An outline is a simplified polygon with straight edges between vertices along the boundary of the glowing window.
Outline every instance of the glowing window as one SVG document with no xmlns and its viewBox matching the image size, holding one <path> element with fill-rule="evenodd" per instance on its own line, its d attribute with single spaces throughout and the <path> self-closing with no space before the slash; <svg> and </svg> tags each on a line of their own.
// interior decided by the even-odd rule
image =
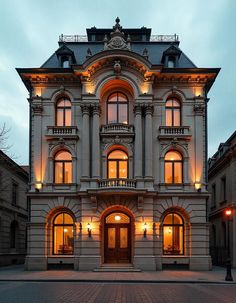
<svg viewBox="0 0 236 303">
<path fill-rule="evenodd" d="M 115 123 L 119 123 L 128 124 L 128 101 L 127 96 L 122 93 L 118 92 L 114 92 L 116 93 L 112 93 L 108 98 L 107 103 L 107 122 L 108 124 Z"/>
<path fill-rule="evenodd" d="M 166 101 L 166 105 L 165 109 L 166 111 L 166 126 L 180 126 L 181 122 L 181 106 L 179 100 L 178 100 L 175 98 L 171 98 Z"/>
<path fill-rule="evenodd" d="M 118 178 L 116 179 L 123 178 L 127 178 L 128 174 L 128 157 L 126 153 L 121 150 L 113 150 L 108 156 L 108 177 L 109 179 Z"/>
<path fill-rule="evenodd" d="M 53 254 L 73 254 L 74 247 L 73 230 L 74 223 L 73 219 L 69 214 L 65 213 L 61 213 L 55 217 L 53 224 Z"/>
<path fill-rule="evenodd" d="M 166 153 L 164 161 L 165 171 L 165 183 L 175 184 L 182 183 L 183 183 L 183 162 L 181 154 L 176 151 L 170 151 Z"/>
<path fill-rule="evenodd" d="M 184 228 L 183 219 L 178 214 L 174 213 L 169 213 L 171 214 L 166 215 L 163 222 L 163 253 L 169 255 L 179 255 L 184 253 Z"/>
<path fill-rule="evenodd" d="M 57 183 L 71 183 L 72 181 L 72 159 L 71 154 L 67 151 L 60 151 L 55 155 L 54 162 L 54 182 Z"/>
<path fill-rule="evenodd" d="M 71 126 L 71 104 L 70 100 L 64 98 L 60 98 L 62 99 L 59 99 L 56 105 L 56 125 L 59 126 Z"/>
<path fill-rule="evenodd" d="M 130 219 L 126 214 L 118 212 L 116 212 L 111 214 L 106 217 L 106 223 L 130 223 Z"/>
</svg>

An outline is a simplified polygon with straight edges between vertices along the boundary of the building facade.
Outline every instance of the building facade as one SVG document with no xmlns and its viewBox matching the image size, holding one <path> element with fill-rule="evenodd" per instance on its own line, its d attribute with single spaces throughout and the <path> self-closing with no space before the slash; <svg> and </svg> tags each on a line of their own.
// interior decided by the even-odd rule
<svg viewBox="0 0 236 303">
<path fill-rule="evenodd" d="M 118 17 L 113 29 L 87 29 L 87 36 L 60 36 L 59 49 L 39 68 L 21 68 L 17 70 L 30 93 L 31 163 L 31 188 L 29 193 L 31 201 L 31 220 L 28 232 L 28 254 L 26 262 L 26 269 L 47 269 L 54 264 L 71 265 L 77 270 L 89 270 L 100 269 L 109 264 L 128 264 L 143 270 L 158 270 L 168 266 L 183 266 L 193 269 L 211 269 L 211 259 L 209 253 L 209 228 L 206 218 L 206 201 L 208 194 L 206 187 L 207 94 L 220 69 L 197 68 L 180 49 L 177 36 L 151 36 L 151 28 L 122 29 Z"/>
<path fill-rule="evenodd" d="M 4 153 L 0 149 L 0 227 L 0 266 L 13 264 L 24 263 L 26 252 L 26 228 L 28 220 L 27 189 L 28 191 L 28 172 L 17 164 Z"/>
<path fill-rule="evenodd" d="M 208 214 L 211 225 L 210 232 L 210 239 L 211 253 L 213 264 L 219 265 L 223 265 L 226 263 L 228 251 L 228 240 L 229 242 L 231 259 L 233 267 L 236 267 L 236 192 L 236 132 L 234 132 L 230 138 L 224 143 L 220 144 L 217 152 L 208 160 L 209 168 L 209 191 L 211 194 L 208 205 Z M 225 213 L 226 209 L 231 209 L 232 213 L 229 219 L 229 226 L 227 217 Z"/>
</svg>

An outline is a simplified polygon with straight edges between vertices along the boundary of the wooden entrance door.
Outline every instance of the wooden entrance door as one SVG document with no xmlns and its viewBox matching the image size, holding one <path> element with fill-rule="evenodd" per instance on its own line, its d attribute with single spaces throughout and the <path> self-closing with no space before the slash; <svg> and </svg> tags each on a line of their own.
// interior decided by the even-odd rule
<svg viewBox="0 0 236 303">
<path fill-rule="evenodd" d="M 121 224 L 123 223 L 114 224 L 110 223 L 112 224 L 105 224 L 105 237 L 104 241 L 105 249 L 105 263 L 130 263 L 131 261 L 131 246 L 130 227 L 130 223 L 128 224 Z"/>
</svg>

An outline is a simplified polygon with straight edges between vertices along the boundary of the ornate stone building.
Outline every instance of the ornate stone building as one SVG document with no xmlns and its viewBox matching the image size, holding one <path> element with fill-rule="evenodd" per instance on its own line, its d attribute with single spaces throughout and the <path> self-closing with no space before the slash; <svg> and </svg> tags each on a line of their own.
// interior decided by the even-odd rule
<svg viewBox="0 0 236 303">
<path fill-rule="evenodd" d="M 26 255 L 26 227 L 28 220 L 27 189 L 28 191 L 28 172 L 18 165 L 3 152 L 0 149 L 0 266 L 21 263 L 23 263 Z"/>
<path fill-rule="evenodd" d="M 224 265 L 227 259 L 228 239 L 229 241 L 231 259 L 233 267 L 236 267 L 236 130 L 226 142 L 220 144 L 217 152 L 208 160 L 209 168 L 209 191 L 212 195 L 208 201 L 208 214 L 211 225 L 210 232 L 211 254 L 213 263 L 217 265 Z M 232 213 L 229 219 L 229 224 L 228 226 L 227 217 L 225 213 L 226 209 L 231 209 Z"/>
<path fill-rule="evenodd" d="M 167 266 L 182 266 L 201 270 L 212 268 L 209 253 L 209 233 L 206 218 L 206 201 L 208 194 L 206 189 L 207 131 L 207 95 L 220 69 L 214 68 L 197 68 L 180 49 L 177 36 L 151 36 L 151 28 L 122 29 L 117 17 L 114 29 L 87 29 L 87 36 L 60 36 L 58 50 L 39 68 L 21 68 L 17 70 L 30 93 L 31 165 L 31 188 L 29 193 L 31 201 L 31 220 L 28 233 L 28 254 L 26 262 L 26 269 L 45 269 L 56 264 L 73 265 L 75 270 L 102 270 L 111 264 L 144 270 L 159 270 Z"/>
</svg>

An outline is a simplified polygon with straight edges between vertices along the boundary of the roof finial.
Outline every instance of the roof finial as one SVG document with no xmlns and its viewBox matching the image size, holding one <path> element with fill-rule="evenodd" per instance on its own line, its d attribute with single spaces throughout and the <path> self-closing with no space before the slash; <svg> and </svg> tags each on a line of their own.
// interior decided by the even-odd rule
<svg viewBox="0 0 236 303">
<path fill-rule="evenodd" d="M 119 22 L 120 24 L 120 19 L 118 16 L 115 20 L 116 23 L 115 26 L 113 26 L 114 31 L 121 31 L 122 30 L 122 26 L 120 26 Z"/>
</svg>

